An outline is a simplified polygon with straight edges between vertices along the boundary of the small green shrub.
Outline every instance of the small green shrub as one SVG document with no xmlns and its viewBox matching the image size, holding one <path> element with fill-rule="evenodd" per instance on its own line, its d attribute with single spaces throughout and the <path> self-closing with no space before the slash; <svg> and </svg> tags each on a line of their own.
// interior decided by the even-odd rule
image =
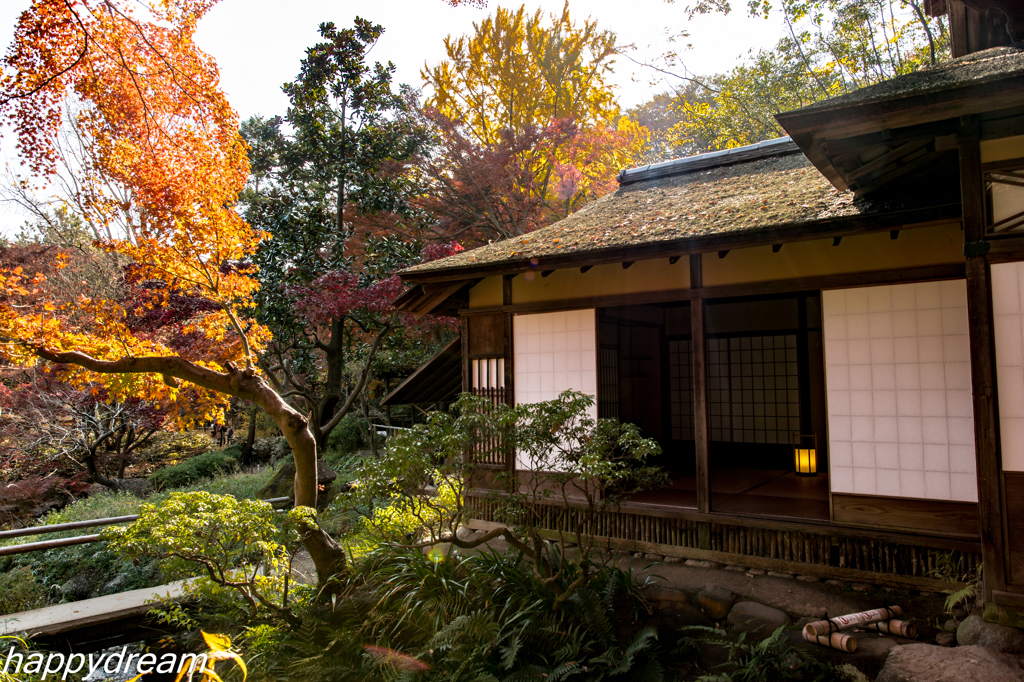
<svg viewBox="0 0 1024 682">
<path fill-rule="evenodd" d="M 31 571 L 26 567 L 21 566 L 0 574 L 0 614 L 10 614 L 39 608 L 47 604 L 47 590 L 36 581 Z"/>
<path fill-rule="evenodd" d="M 366 447 L 366 443 L 356 418 L 350 413 L 339 422 L 329 435 L 327 441 L 327 450 L 337 454 L 335 456 L 344 456 Z"/>
<path fill-rule="evenodd" d="M 149 480 L 157 490 L 161 490 L 184 487 L 205 479 L 210 479 L 218 474 L 230 472 L 236 468 L 241 451 L 236 448 L 230 448 L 226 450 L 212 450 L 195 456 L 179 464 L 161 469 L 150 475 Z"/>
</svg>

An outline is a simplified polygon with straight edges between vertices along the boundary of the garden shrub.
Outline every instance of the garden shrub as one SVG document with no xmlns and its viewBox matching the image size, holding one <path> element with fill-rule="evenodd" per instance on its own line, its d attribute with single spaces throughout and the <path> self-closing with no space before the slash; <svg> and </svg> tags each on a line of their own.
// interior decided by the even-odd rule
<svg viewBox="0 0 1024 682">
<path fill-rule="evenodd" d="M 328 452 L 332 453 L 335 457 L 341 457 L 357 451 L 367 446 L 361 429 L 354 415 L 350 414 L 341 420 L 328 436 L 326 447 Z"/>
<path fill-rule="evenodd" d="M 47 605 L 47 590 L 36 581 L 31 571 L 27 567 L 21 566 L 0 574 L 0 616 L 35 609 Z"/>
<path fill-rule="evenodd" d="M 149 480 L 157 490 L 185 487 L 204 479 L 210 479 L 218 474 L 229 473 L 237 467 L 241 452 L 236 448 L 230 448 L 226 450 L 213 450 L 194 456 L 179 464 L 163 468 L 150 475 Z"/>
</svg>

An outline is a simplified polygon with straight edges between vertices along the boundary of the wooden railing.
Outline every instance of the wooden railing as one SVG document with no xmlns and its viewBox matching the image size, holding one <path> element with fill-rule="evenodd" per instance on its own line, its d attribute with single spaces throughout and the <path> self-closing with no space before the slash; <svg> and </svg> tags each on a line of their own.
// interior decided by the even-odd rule
<svg viewBox="0 0 1024 682">
<path fill-rule="evenodd" d="M 0 541 L 7 539 L 47 534 L 112 525 L 132 523 L 138 519 L 138 515 L 125 515 L 127 516 L 112 517 L 59 524 L 36 526 L 4 531 L 0 531 Z M 91 543 L 101 541 L 100 533 L 66 538 L 61 538 L 21 544 L 4 547 L 0 547 L 0 556 L 5 556 L 52 549 L 68 546 Z M 290 497 L 281 497 L 262 500 L 273 505 L 291 501 Z"/>
<path fill-rule="evenodd" d="M 620 508 L 599 510 L 587 535 L 592 534 L 603 547 L 668 556 L 698 559 L 764 569 L 864 581 L 871 581 L 938 590 L 947 585 L 933 576 L 945 557 L 969 573 L 981 564 L 980 543 L 965 539 L 916 536 L 823 524 L 817 529 L 801 523 L 763 519 L 700 515 L 694 510 L 646 510 L 624 503 Z M 572 532 L 577 523 L 585 521 L 586 510 L 568 505 L 551 504 L 543 506 L 536 523 L 550 537 Z M 482 492 L 467 498 L 466 505 L 473 510 L 473 519 L 484 526 L 493 525 L 500 500 Z"/>
<path fill-rule="evenodd" d="M 509 460 L 510 454 L 503 446 L 499 437 L 495 434 L 484 433 L 473 449 L 474 461 L 478 464 L 505 468 L 510 465 Z M 489 408 L 492 412 L 497 405 L 506 404 L 506 391 L 504 387 L 494 388 L 473 388 L 471 392 L 475 395 L 487 398 L 489 402 Z"/>
</svg>

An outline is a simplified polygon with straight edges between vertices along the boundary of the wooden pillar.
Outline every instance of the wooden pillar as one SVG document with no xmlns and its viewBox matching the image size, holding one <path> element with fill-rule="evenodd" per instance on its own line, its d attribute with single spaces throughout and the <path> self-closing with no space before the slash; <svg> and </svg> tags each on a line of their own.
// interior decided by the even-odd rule
<svg viewBox="0 0 1024 682">
<path fill-rule="evenodd" d="M 993 590 L 1005 590 L 1006 572 L 1004 529 L 1002 510 L 1001 470 L 991 288 L 991 271 L 986 255 L 987 251 L 984 188 L 981 167 L 979 138 L 976 124 L 962 120 L 958 140 L 963 219 L 964 243 L 975 436 L 977 479 L 978 483 L 980 531 L 984 569 L 984 601 L 991 602 Z"/>
<path fill-rule="evenodd" d="M 504 335 L 505 339 L 504 348 L 504 370 L 505 402 L 510 406 L 515 406 L 514 365 L 514 344 L 513 313 L 504 313 Z M 504 275 L 502 279 L 503 291 L 503 306 L 509 306 L 513 305 L 512 290 L 512 280 L 514 276 Z"/>
<path fill-rule="evenodd" d="M 698 293 L 702 288 L 702 254 L 692 254 L 690 258 L 690 288 L 695 293 L 691 298 L 692 370 L 693 376 L 694 398 L 696 472 L 696 493 L 698 512 L 710 512 L 709 469 L 710 423 L 707 383 L 707 346 L 705 338 L 704 305 L 702 296 Z"/>
</svg>

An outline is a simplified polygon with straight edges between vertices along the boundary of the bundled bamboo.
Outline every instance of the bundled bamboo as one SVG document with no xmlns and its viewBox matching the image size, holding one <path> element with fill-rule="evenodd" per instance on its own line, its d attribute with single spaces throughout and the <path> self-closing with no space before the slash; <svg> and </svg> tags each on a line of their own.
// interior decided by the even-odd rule
<svg viewBox="0 0 1024 682">
<path fill-rule="evenodd" d="M 815 637 L 826 635 L 833 632 L 850 629 L 857 627 L 864 627 L 870 624 L 889 620 L 903 615 L 903 609 L 897 605 L 868 611 L 840 616 L 826 620 L 809 623 L 805 626 L 804 631 L 808 636 Z"/>
<path fill-rule="evenodd" d="M 877 631 L 881 633 L 908 638 L 916 638 L 916 627 L 911 623 L 900 620 L 894 619 L 887 621 L 883 621 L 876 623 L 868 624 L 865 629 Z"/>
<path fill-rule="evenodd" d="M 821 636 L 817 636 L 809 635 L 806 628 L 803 633 L 804 639 L 809 642 L 815 643 L 849 653 L 855 652 L 857 648 L 857 642 L 854 637 L 840 632 L 833 632 L 827 635 Z"/>
</svg>

